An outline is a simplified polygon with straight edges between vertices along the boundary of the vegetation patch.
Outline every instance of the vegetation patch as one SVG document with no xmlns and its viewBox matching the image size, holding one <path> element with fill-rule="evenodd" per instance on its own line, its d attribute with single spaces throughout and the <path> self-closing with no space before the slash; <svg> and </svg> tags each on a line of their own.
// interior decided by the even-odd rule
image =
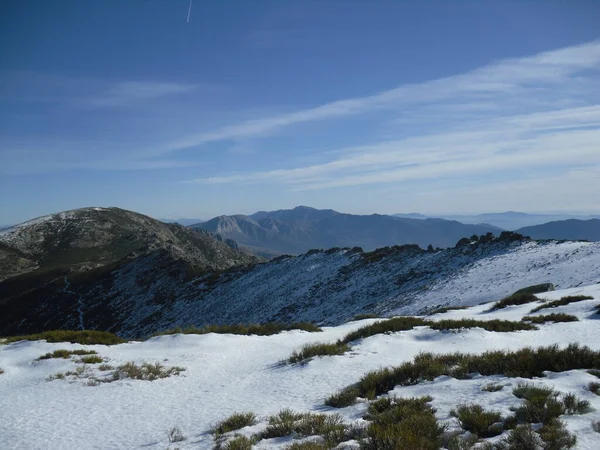
<svg viewBox="0 0 600 450">
<path fill-rule="evenodd" d="M 113 373 L 113 381 L 127 378 L 132 379 L 152 381 L 163 378 L 166 378 L 173 375 L 178 375 L 185 370 L 184 368 L 175 366 L 171 367 L 166 367 L 158 363 L 150 364 L 152 363 L 144 363 L 141 365 L 137 365 L 131 361 L 118 367 Z"/>
<path fill-rule="evenodd" d="M 98 366 L 98 370 L 103 371 L 107 371 L 114 370 L 114 366 L 105 363 Z"/>
<path fill-rule="evenodd" d="M 326 401 L 326 405 L 334 407 L 345 407 L 354 403 L 357 397 L 373 399 L 377 396 L 388 392 L 398 386 L 414 385 L 423 380 L 430 380 L 442 375 L 446 375 L 465 380 L 472 373 L 478 373 L 484 376 L 502 374 L 509 377 L 521 377 L 525 378 L 542 377 L 544 371 L 561 372 L 574 369 L 600 368 L 600 353 L 578 344 L 571 344 L 562 350 L 556 345 L 534 349 L 526 348 L 515 351 L 489 351 L 479 355 L 457 353 L 437 355 L 429 353 L 422 353 L 410 361 L 399 366 L 381 369 L 366 374 L 356 383 L 329 397 Z"/>
<path fill-rule="evenodd" d="M 371 422 L 365 431 L 366 438 L 359 440 L 360 448 L 366 450 L 410 450 L 414 449 L 431 450 L 437 450 L 441 447 L 446 427 L 438 423 L 435 417 L 435 410 L 428 403 L 432 397 L 422 397 L 420 398 L 399 398 L 381 399 L 369 405 L 368 417 Z"/>
<path fill-rule="evenodd" d="M 526 293 L 533 294 L 542 293 L 552 291 L 554 290 L 554 285 L 550 283 L 541 283 L 543 284 L 534 285 L 523 288 L 516 291 L 513 295 Z"/>
<path fill-rule="evenodd" d="M 541 300 L 532 293 L 528 292 L 522 292 L 520 293 L 515 293 L 497 302 L 492 306 L 491 311 L 505 308 L 511 306 L 521 305 Z"/>
<path fill-rule="evenodd" d="M 569 304 L 586 300 L 593 300 L 594 297 L 582 295 L 577 295 L 575 296 L 570 296 L 562 297 L 561 299 L 545 303 L 531 310 L 531 314 L 532 313 L 539 311 L 543 309 L 551 308 L 555 308 L 560 306 L 564 306 Z"/>
<path fill-rule="evenodd" d="M 178 442 L 184 441 L 186 439 L 182 431 L 179 427 L 176 426 L 171 428 L 167 431 L 167 435 L 169 442 L 173 443 Z"/>
<path fill-rule="evenodd" d="M 437 330 L 446 330 L 470 328 L 482 328 L 488 331 L 497 332 L 509 332 L 527 330 L 536 330 L 536 327 L 528 323 L 495 319 L 487 321 L 480 321 L 473 319 L 462 319 L 460 320 L 443 320 L 429 323 L 431 328 Z"/>
<path fill-rule="evenodd" d="M 538 324 L 542 324 L 548 322 L 558 323 L 559 322 L 572 322 L 580 320 L 575 316 L 571 315 L 562 313 L 552 313 L 552 314 L 533 316 L 525 316 L 520 320 Z"/>
<path fill-rule="evenodd" d="M 591 392 L 592 392 L 597 395 L 600 395 L 600 383 L 596 382 L 590 382 L 587 386 L 588 390 Z"/>
<path fill-rule="evenodd" d="M 411 330 L 416 326 L 430 325 L 430 323 L 418 317 L 405 316 L 407 317 L 396 317 L 386 320 L 379 321 L 369 325 L 367 325 L 347 334 L 340 342 L 348 344 L 347 343 L 379 334 Z"/>
<path fill-rule="evenodd" d="M 468 308 L 468 306 L 446 306 L 444 307 L 440 307 L 433 310 L 427 313 L 427 315 L 431 315 L 445 313 L 449 311 L 456 310 L 464 310 Z"/>
<path fill-rule="evenodd" d="M 296 442 L 289 445 L 284 448 L 286 450 L 328 450 L 332 449 L 331 445 L 330 445 L 325 442 L 321 441 L 316 441 L 312 441 Z"/>
<path fill-rule="evenodd" d="M 80 349 L 74 350 L 59 349 L 53 352 L 47 353 L 39 357 L 38 360 L 54 359 L 55 358 L 69 359 L 73 355 L 96 355 L 97 351 Z"/>
<path fill-rule="evenodd" d="M 252 450 L 252 446 L 256 443 L 256 439 L 246 437 L 246 436 L 239 435 L 223 443 L 219 443 L 215 446 L 215 450 Z"/>
<path fill-rule="evenodd" d="M 491 392 L 497 392 L 502 390 L 505 386 L 506 385 L 490 383 L 482 387 L 482 391 Z"/>
<path fill-rule="evenodd" d="M 93 355 L 89 356 L 85 356 L 83 357 L 78 361 L 77 362 L 85 364 L 99 364 L 103 362 L 103 358 L 97 355 Z"/>
<path fill-rule="evenodd" d="M 90 345 L 94 344 L 103 345 L 113 345 L 128 342 L 113 334 L 105 331 L 89 330 L 76 331 L 72 330 L 55 330 L 40 333 L 27 335 L 6 337 L 3 343 L 10 343 L 25 340 L 29 341 L 44 340 L 50 343 L 65 342 L 76 343 L 84 345 Z"/>
<path fill-rule="evenodd" d="M 503 432 L 503 416 L 499 413 L 484 410 L 480 405 L 474 404 L 459 404 L 456 409 L 451 410 L 450 415 L 457 418 L 462 428 L 482 438 L 487 438 L 497 436 Z"/>
<path fill-rule="evenodd" d="M 367 319 L 377 319 L 381 317 L 377 316 L 379 315 L 368 313 L 364 314 L 359 314 L 354 316 L 350 321 L 355 321 Z"/>
<path fill-rule="evenodd" d="M 322 436 L 325 441 L 331 448 L 344 440 L 347 433 L 347 427 L 344 423 L 341 415 L 335 414 L 298 413 L 288 409 L 284 409 L 277 414 L 269 418 L 269 423 L 266 429 L 260 436 L 261 439 L 266 439 L 287 436 L 293 434 L 299 437 Z"/>
<path fill-rule="evenodd" d="M 301 330 L 309 332 L 322 332 L 321 328 L 309 322 L 302 322 L 290 324 L 284 324 L 271 322 L 263 324 L 251 324 L 247 325 L 243 324 L 227 325 L 209 325 L 198 328 L 194 326 L 190 326 L 185 328 L 178 327 L 168 330 L 156 333 L 152 336 L 157 336 L 179 334 L 196 334 L 200 335 L 209 333 L 243 335 L 256 335 L 265 336 L 277 334 L 283 331 L 297 330 Z"/>
<path fill-rule="evenodd" d="M 338 355 L 343 354 L 351 348 L 345 343 L 337 342 L 339 343 L 321 343 L 305 344 L 299 351 L 294 351 L 288 359 L 287 362 L 291 364 L 301 362 L 305 362 L 317 356 Z"/>
<path fill-rule="evenodd" d="M 213 427 L 212 432 L 216 439 L 222 435 L 229 432 L 241 429 L 242 428 L 256 424 L 256 415 L 252 412 L 237 412 L 222 421 L 218 423 Z"/>
</svg>

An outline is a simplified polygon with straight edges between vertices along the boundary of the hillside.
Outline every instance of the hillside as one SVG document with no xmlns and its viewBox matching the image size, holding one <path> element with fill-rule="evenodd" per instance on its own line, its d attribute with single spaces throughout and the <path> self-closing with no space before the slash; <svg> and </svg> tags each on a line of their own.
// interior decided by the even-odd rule
<svg viewBox="0 0 600 450">
<path fill-rule="evenodd" d="M 425 248 L 429 245 L 436 247 L 450 247 L 462 237 L 483 234 L 488 232 L 499 233 L 500 229 L 485 224 L 475 225 L 466 225 L 458 222 L 441 219 L 426 219 L 400 218 L 383 215 L 358 215 L 344 214 L 331 210 L 319 210 L 302 206 L 289 210 L 283 210 L 268 212 L 262 211 L 249 216 L 239 215 L 217 217 L 203 223 L 191 226 L 196 229 L 203 229 L 233 240 L 250 248 L 264 249 L 273 252 L 292 254 L 304 253 L 312 249 L 326 249 L 336 247 L 353 247 L 358 246 L 368 251 L 385 246 L 415 244 Z"/>
<path fill-rule="evenodd" d="M 534 226 L 525 227 L 518 230 L 519 233 L 527 235 L 535 239 L 552 239 L 577 240 L 600 241 L 600 219 L 579 220 L 575 219 L 555 221 Z"/>
<path fill-rule="evenodd" d="M 186 262 L 168 257 L 164 252 L 152 252 L 98 271 L 51 278 L 48 283 L 31 291 L 24 291 L 23 286 L 27 278 L 14 277 L 0 284 L 2 292 L 14 296 L 0 304 L 0 335 L 11 335 L 65 328 L 85 328 L 111 331 L 126 337 L 141 337 L 176 326 L 277 321 L 284 322 L 311 321 L 329 325 L 337 325 L 360 313 L 413 314 L 443 305 L 472 305 L 506 295 L 524 286 L 551 282 L 559 289 L 600 282 L 600 243 L 568 242 L 535 242 L 506 232 L 500 238 L 461 242 L 460 246 L 438 251 L 428 252 L 416 246 L 403 246 L 383 248 L 373 252 L 363 252 L 360 248 L 313 251 L 297 257 L 281 257 L 266 263 L 220 271 L 193 271 Z"/>
<path fill-rule="evenodd" d="M 322 332 L 288 331 L 270 336 L 218 334 L 161 336 L 144 341 L 107 346 L 23 341 L 0 346 L 0 429 L 4 448 L 14 449 L 97 448 L 123 449 L 142 448 L 216 449 L 239 436 L 254 437 L 254 444 L 239 448 L 257 450 L 288 449 L 290 445 L 312 441 L 324 443 L 316 426 L 299 428 L 296 432 L 283 428 L 271 438 L 265 437 L 269 419 L 287 407 L 298 413 L 325 414 L 334 419 L 338 413 L 346 431 L 339 439 L 350 449 L 358 450 L 358 439 L 364 439 L 373 421 L 374 399 L 362 398 L 349 407 L 325 406 L 328 397 L 357 382 L 368 372 L 407 363 L 423 352 L 440 355 L 458 352 L 480 355 L 491 350 L 514 351 L 528 347 L 535 349 L 556 344 L 556 351 L 572 355 L 577 350 L 567 346 L 570 342 L 588 346 L 593 351 L 600 352 L 600 334 L 597 311 L 600 300 L 600 287 L 593 285 L 537 295 L 541 300 L 490 312 L 490 304 L 428 316 L 424 325 L 401 331 L 377 334 L 350 342 L 352 350 L 340 355 L 316 357 L 302 364 L 280 364 L 303 345 L 321 342 L 333 342 L 379 320 L 369 319 L 324 328 Z M 446 428 L 437 448 L 447 448 L 451 436 L 469 439 L 465 424 L 453 417 L 451 411 L 463 404 L 474 403 L 499 416 L 495 427 L 479 438 L 481 442 L 495 443 L 512 435 L 509 417 L 527 401 L 517 396 L 519 386 L 527 383 L 555 391 L 559 401 L 569 392 L 589 405 L 570 412 L 558 411 L 567 432 L 576 437 L 575 450 L 594 450 L 600 447 L 600 436 L 592 426 L 600 420 L 600 397 L 592 391 L 599 380 L 591 369 L 598 363 L 570 358 L 564 368 L 535 375 L 470 372 L 464 375 L 430 375 L 406 385 L 392 383 L 377 398 L 386 399 L 430 396 L 427 404 L 434 408 L 434 422 Z M 447 319 L 508 320 L 518 324 L 534 307 L 549 306 L 550 301 L 573 295 L 585 295 L 593 298 L 534 313 L 536 317 L 550 311 L 567 315 L 578 321 L 558 323 L 546 322 L 529 331 L 495 332 L 480 327 L 438 330 L 431 325 Z M 130 378 L 117 371 L 124 365 L 158 364 L 166 370 L 176 367 L 180 374 L 151 381 Z M 215 440 L 214 426 L 236 412 L 253 412 L 256 418 L 249 424 L 242 422 Z M 79 355 L 38 360 L 44 355 L 59 350 L 96 352 L 102 363 L 81 364 Z M 551 426 L 547 421 L 533 426 L 548 441 L 554 439 L 555 448 L 567 448 L 558 444 L 558 435 L 549 436 L 540 430 Z M 168 432 L 178 426 L 184 441 L 170 442 Z M 423 437 L 428 429 L 425 422 L 419 422 L 418 434 Z M 527 362 L 533 367 L 542 363 L 531 355 Z M 416 450 L 424 447 L 407 444 L 406 449 Z M 494 290 L 494 285 L 482 285 L 481 290 Z M 317 449 L 332 449 L 323 444 Z"/>
<path fill-rule="evenodd" d="M 0 232 L 0 328 L 5 332 L 20 322 L 49 320 L 47 327 L 59 324 L 80 327 L 88 307 L 84 305 L 90 288 L 101 286 L 115 273 L 119 273 L 126 267 L 144 265 L 147 271 L 136 279 L 130 278 L 130 282 L 143 286 L 143 276 L 157 275 L 155 281 L 175 277 L 182 280 L 202 273 L 255 263 L 258 259 L 233 248 L 236 244 L 221 241 L 208 232 L 190 229 L 176 224 L 166 224 L 139 214 L 115 208 L 85 208 L 60 213 L 32 220 Z M 100 308 L 110 307 L 101 300 L 108 292 L 104 291 L 94 299 Z"/>
</svg>

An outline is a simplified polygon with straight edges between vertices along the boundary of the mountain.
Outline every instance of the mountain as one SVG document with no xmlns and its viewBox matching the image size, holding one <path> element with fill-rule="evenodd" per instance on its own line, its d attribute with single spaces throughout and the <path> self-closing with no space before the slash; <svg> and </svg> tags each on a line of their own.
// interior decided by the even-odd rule
<svg viewBox="0 0 600 450">
<path fill-rule="evenodd" d="M 579 220 L 575 219 L 568 219 L 570 220 L 554 221 L 539 225 L 521 228 L 517 232 L 530 236 L 535 239 L 550 239 L 577 240 L 600 241 L 600 219 Z"/>
<path fill-rule="evenodd" d="M 545 418 L 559 414 L 566 431 L 577 438 L 576 450 L 597 450 L 600 446 L 600 435 L 594 426 L 600 419 L 600 399 L 596 374 L 598 355 L 600 284 L 536 294 L 542 300 L 492 311 L 489 304 L 427 316 L 423 326 L 379 333 L 349 342 L 351 350 L 334 356 L 322 356 L 297 364 L 282 364 L 294 351 L 323 342 L 333 343 L 381 319 L 357 320 L 316 332 L 294 330 L 268 336 L 221 334 L 174 334 L 114 345 L 83 345 L 66 342 L 24 341 L 0 345 L 0 431 L 4 449 L 211 449 L 215 448 L 277 450 L 296 448 L 332 448 L 323 438 L 309 435 L 325 434 L 322 420 L 302 421 L 303 427 L 269 419 L 284 410 L 305 414 L 312 419 L 322 419 L 321 414 L 332 414 L 328 436 L 339 449 L 359 449 L 356 439 L 364 437 L 375 413 L 384 411 L 397 421 L 385 437 L 387 445 L 362 448 L 436 449 L 440 448 L 482 448 L 510 436 L 512 426 L 497 426 L 528 404 L 526 399 L 512 391 L 525 383 L 546 389 L 549 401 L 543 398 L 521 415 L 526 422 L 535 421 L 534 429 L 562 430 Z M 448 320 L 489 321 L 508 320 L 519 325 L 532 309 L 563 297 L 583 294 L 591 298 L 535 313 L 537 317 L 553 312 L 575 321 L 537 324 L 535 329 L 499 333 L 479 327 L 449 330 L 433 328 Z M 384 392 L 377 400 L 364 397 L 349 407 L 324 406 L 326 398 L 362 380 L 371 381 L 372 395 Z M 445 365 L 430 363 L 427 354 L 446 355 L 467 352 L 486 364 L 470 365 L 474 373 L 439 375 Z M 461 426 L 473 430 L 477 423 L 482 432 L 477 445 L 422 445 L 431 427 L 439 424 L 447 437 L 459 435 L 472 439 Z M 415 400 L 410 408 L 391 410 L 393 398 L 410 399 L 424 396 L 435 412 L 432 422 L 414 418 Z M 180 370 L 179 374 L 150 382 L 122 375 L 121 364 L 133 369 L 149 363 L 154 370 Z M 564 432 L 544 433 L 544 446 L 533 432 L 534 445 L 514 445 L 493 448 L 532 449 L 567 449 Z M 219 436 L 213 430 L 234 412 L 252 412 L 257 424 L 238 413 L 229 423 L 234 430 Z M 482 409 L 461 422 L 450 413 L 468 402 Z M 83 364 L 80 356 L 64 354 L 66 350 L 96 352 L 103 364 Z M 574 413 L 560 410 L 568 392 L 572 401 L 584 400 L 589 407 Z M 270 439 L 260 435 L 269 425 L 283 436 Z M 383 378 L 384 370 L 403 365 L 405 370 L 394 372 L 396 379 Z M 405 430 L 411 441 L 394 440 L 393 430 Z M 185 440 L 176 443 L 169 431 L 176 426 Z M 519 358 L 500 358 L 501 352 L 518 351 Z M 537 358 L 540 346 L 555 358 Z M 256 440 L 229 445 L 240 435 Z M 380 376 L 366 379 L 365 374 L 378 370 Z M 584 345 L 589 348 L 585 358 L 578 357 Z M 494 289 L 494 285 L 480 284 L 480 290 Z M 410 364 L 418 354 L 422 365 Z M 495 432 L 484 432 L 492 421 Z M 46 358 L 55 351 L 61 351 L 57 358 Z"/>
<path fill-rule="evenodd" d="M 543 224 L 552 221 L 557 221 L 571 219 L 585 220 L 593 218 L 600 218 L 600 215 L 580 215 L 558 214 L 534 214 L 519 212 L 509 211 L 500 213 L 487 213 L 475 215 L 449 215 L 431 216 L 445 219 L 458 221 L 465 224 L 489 224 L 500 228 L 506 230 L 514 231 L 525 227 Z M 394 214 L 393 217 L 410 217 L 424 220 L 427 216 L 412 213 L 414 214 Z"/>
<path fill-rule="evenodd" d="M 204 222 L 206 221 L 204 219 L 184 218 L 179 218 L 177 219 L 157 219 L 162 222 L 167 223 L 176 223 L 181 225 L 186 226 L 192 225 Z"/>
<path fill-rule="evenodd" d="M 357 246 L 369 250 L 391 245 L 416 244 L 424 248 L 431 244 L 435 247 L 450 247 L 461 237 L 484 234 L 489 232 L 497 233 L 500 229 L 487 225 L 467 225 L 454 221 L 439 219 L 431 219 L 421 220 L 409 218 L 398 218 L 385 215 L 357 215 L 345 214 L 330 210 L 319 210 L 303 206 L 299 206 L 291 210 L 283 210 L 268 212 L 260 212 L 250 215 L 219 216 L 201 224 L 193 225 L 192 228 L 206 230 L 236 241 L 242 245 L 278 253 L 299 254 L 316 248 L 353 247 Z"/>
<path fill-rule="evenodd" d="M 111 295 L 110 281 L 116 274 L 129 273 L 120 279 L 141 287 L 153 277 L 152 282 L 160 284 L 163 278 L 184 280 L 193 278 L 197 274 L 251 264 L 258 261 L 255 257 L 237 250 L 234 242 L 221 240 L 206 231 L 190 229 L 177 224 L 167 224 L 140 214 L 116 208 L 84 208 L 38 218 L 0 232 L 0 313 L 3 331 L 14 329 L 16 321 L 37 321 L 36 314 L 49 320 L 48 327 L 83 328 L 84 307 L 82 302 L 93 298 L 90 288 L 102 290 L 98 300 Z M 100 309 L 107 307 L 101 299 L 95 302 Z M 135 275 L 128 272 L 133 266 L 141 271 Z"/>
<path fill-rule="evenodd" d="M 543 283 L 552 283 L 559 289 L 600 282 L 600 243 L 535 241 L 505 231 L 499 237 L 474 240 L 463 239 L 454 247 L 437 251 L 426 251 L 415 245 L 387 247 L 366 253 L 359 248 L 347 249 L 314 250 L 300 256 L 284 256 L 265 263 L 242 266 L 247 257 L 239 256 L 237 261 L 228 260 L 231 269 L 194 270 L 185 262 L 169 257 L 165 251 L 145 253 L 101 270 L 79 273 L 55 272 L 45 278 L 46 283 L 27 291 L 27 274 L 0 282 L 0 335 L 22 334 L 51 329 L 94 329 L 111 331 L 126 337 L 141 337 L 175 326 L 264 322 L 273 321 L 284 322 L 311 321 L 329 325 L 339 324 L 360 313 L 395 314 L 413 314 L 446 305 L 471 305 L 503 297 L 522 287 Z M 222 251 L 233 251 L 224 245 Z"/>
</svg>

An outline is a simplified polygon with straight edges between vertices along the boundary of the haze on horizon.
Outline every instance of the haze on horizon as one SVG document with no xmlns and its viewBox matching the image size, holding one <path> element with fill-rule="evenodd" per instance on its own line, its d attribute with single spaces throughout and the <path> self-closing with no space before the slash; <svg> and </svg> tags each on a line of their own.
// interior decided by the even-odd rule
<svg viewBox="0 0 600 450">
<path fill-rule="evenodd" d="M 0 4 L 0 191 L 0 224 L 11 224 L 58 211 L 87 206 L 116 206 L 161 218 L 202 217 L 290 208 L 299 205 L 359 214 L 375 213 L 470 214 L 502 211 L 600 213 L 600 1 L 571 2 L 433 2 L 262 1 L 195 2 L 187 24 L 188 0 L 107 2 L 9 0 Z"/>
</svg>

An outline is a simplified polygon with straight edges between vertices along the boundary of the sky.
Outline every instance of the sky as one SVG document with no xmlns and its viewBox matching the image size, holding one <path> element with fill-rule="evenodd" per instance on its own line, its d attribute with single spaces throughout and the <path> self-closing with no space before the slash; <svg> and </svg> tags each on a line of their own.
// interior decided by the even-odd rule
<svg viewBox="0 0 600 450">
<path fill-rule="evenodd" d="M 58 211 L 89 206 L 115 206 L 162 218 L 209 218 L 222 214 L 243 214 L 306 205 L 359 214 L 381 213 L 466 214 L 506 211 L 600 213 L 600 1 L 524 1 L 260 0 L 194 0 L 188 19 L 189 0 L 107 0 L 99 1 L 0 0 L 0 224 L 11 224 Z"/>
</svg>

